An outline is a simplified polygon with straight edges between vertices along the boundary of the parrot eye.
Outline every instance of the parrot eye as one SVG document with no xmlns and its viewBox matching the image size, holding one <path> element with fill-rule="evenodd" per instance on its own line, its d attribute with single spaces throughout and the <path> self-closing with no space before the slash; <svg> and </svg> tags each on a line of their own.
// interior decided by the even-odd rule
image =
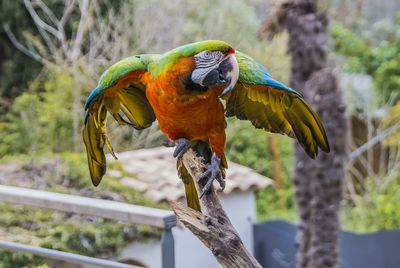
<svg viewBox="0 0 400 268">
<path fill-rule="evenodd" d="M 207 62 L 212 63 L 212 62 L 216 63 L 224 57 L 223 53 L 219 51 L 212 51 L 214 52 L 207 51 L 203 51 L 196 55 L 195 56 L 196 62 Z"/>
<path fill-rule="evenodd" d="M 204 80 L 208 75 L 208 80 L 210 80 L 210 73 L 214 74 L 213 78 L 218 79 L 218 71 L 217 69 L 219 65 L 224 58 L 224 54 L 219 51 L 209 51 L 205 50 L 195 55 L 194 54 L 195 62 L 195 69 L 192 71 L 191 78 L 193 82 L 199 85 L 204 86 Z"/>
</svg>

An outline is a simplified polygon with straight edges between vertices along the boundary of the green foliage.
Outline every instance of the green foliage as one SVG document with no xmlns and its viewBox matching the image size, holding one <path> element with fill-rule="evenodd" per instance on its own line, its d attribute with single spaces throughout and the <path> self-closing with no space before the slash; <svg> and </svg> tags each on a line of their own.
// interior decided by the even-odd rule
<svg viewBox="0 0 400 268">
<path fill-rule="evenodd" d="M 39 114 L 39 108 L 38 108 L 40 101 L 37 95 L 25 94 L 15 101 L 11 112 L 5 116 L 7 121 L 5 122 L 1 122 L 2 135 L 0 137 L 0 158 L 9 153 L 21 153 L 29 151 L 35 148 L 35 145 L 39 137 L 39 133 L 37 133 L 37 126 L 35 123 L 37 120 L 37 114 Z"/>
<path fill-rule="evenodd" d="M 284 209 L 279 206 L 279 196 L 276 187 L 269 187 L 258 192 L 257 195 L 257 216 L 260 221 L 264 220 L 277 219 L 285 219 L 289 221 L 294 222 L 298 220 L 297 209 L 295 201 L 294 190 L 295 190 L 291 179 L 292 175 L 289 177 L 284 176 L 284 183 L 281 190 L 285 202 L 286 208 Z M 284 161 L 293 162 L 293 155 L 282 157 Z M 286 144 L 284 147 L 289 148 Z"/>
<path fill-rule="evenodd" d="M 239 121 L 233 122 L 232 123 L 228 130 L 228 139 L 226 147 L 226 151 L 230 160 L 252 168 L 259 173 L 269 177 L 272 176 L 270 164 L 271 158 L 269 152 L 267 139 L 267 135 L 274 135 L 274 134 L 267 134 L 264 130 L 256 129 L 252 126 L 250 122 L 244 121 Z M 283 172 L 285 177 L 290 177 L 292 170 L 292 158 L 293 152 L 292 143 L 293 145 L 292 139 L 279 134 L 275 134 L 278 135 L 279 145 L 281 152 L 283 167 Z"/>
<path fill-rule="evenodd" d="M 370 49 L 370 45 L 365 38 L 355 34 L 352 30 L 347 28 L 339 24 L 335 24 L 331 29 L 331 34 L 334 40 L 334 50 L 347 57 L 346 58 L 346 63 L 344 67 L 346 71 L 351 72 L 367 72 L 367 66 L 363 64 L 367 61 L 370 61 L 368 53 Z"/>
<path fill-rule="evenodd" d="M 98 220 L 94 223 L 90 224 L 81 224 L 69 223 L 55 226 L 50 231 L 41 232 L 47 236 L 50 235 L 52 239 L 48 241 L 44 241 L 41 245 L 43 247 L 91 256 L 98 256 L 103 255 L 106 253 L 113 254 L 119 250 L 130 241 L 135 241 L 138 237 L 136 228 L 132 226 L 117 224 L 113 222 L 102 220 Z M 35 232 L 40 235 L 40 232 Z"/>
<path fill-rule="evenodd" d="M 384 118 L 383 123 L 386 128 L 397 126 L 397 131 L 394 131 L 390 136 L 385 139 L 384 144 L 392 148 L 400 148 L 400 131 L 398 131 L 400 128 L 400 116 L 399 118 L 400 112 L 400 101 L 399 101 L 392 107 L 391 107 L 386 118 Z"/>
<path fill-rule="evenodd" d="M 374 83 L 376 88 L 381 95 L 384 102 L 394 103 L 400 99 L 400 69 L 397 67 L 400 66 L 400 12 L 395 22 L 386 33 L 383 29 L 367 30 L 362 31 L 355 29 L 350 29 L 338 24 L 333 27 L 331 32 L 334 39 L 334 50 L 346 57 L 346 61 L 344 68 L 347 72 L 365 73 L 371 75 L 374 79 Z M 374 38 L 376 36 L 380 36 L 380 39 Z"/>
<path fill-rule="evenodd" d="M 354 205 L 348 204 L 343 208 L 342 219 L 344 228 L 356 232 L 371 232 L 383 229 L 396 229 L 400 228 L 400 212 L 398 208 L 400 207 L 400 192 L 398 186 L 400 183 L 400 173 L 395 173 L 389 176 L 379 179 L 367 178 L 365 181 L 365 194 L 356 196 Z"/>
<path fill-rule="evenodd" d="M 73 90 L 80 90 L 75 88 L 72 76 L 67 70 L 60 71 L 52 70 L 45 70 L 35 81 L 31 83 L 28 91 L 16 98 L 9 113 L 4 115 L 1 123 L 0 150 L 0 158 L 8 154 L 34 152 L 55 152 L 70 151 L 74 148 L 73 137 Z"/>
<path fill-rule="evenodd" d="M 399 122 L 400 100 L 400 12 L 394 22 L 384 21 L 376 24 L 372 27 L 366 28 L 366 24 L 360 24 L 361 27 L 347 28 L 339 24 L 332 27 L 332 35 L 334 39 L 334 50 L 343 56 L 345 60 L 344 70 L 351 73 L 364 73 L 372 76 L 375 87 L 380 96 L 380 103 L 393 105 L 387 116 L 382 122 L 386 129 L 392 127 Z M 369 232 L 381 229 L 400 229 L 400 214 L 397 209 L 400 205 L 400 194 L 397 189 L 400 182 L 400 175 L 396 164 L 384 163 L 388 168 L 387 174 L 375 174 L 362 180 L 363 187 L 362 192 L 350 195 L 344 202 L 342 210 L 342 220 L 344 228 L 356 232 Z M 399 136 L 396 131 L 384 141 L 391 157 L 385 162 L 396 161 L 396 154 L 391 152 L 398 150 L 399 142 Z"/>
<path fill-rule="evenodd" d="M 228 139 L 226 147 L 227 158 L 232 161 L 249 167 L 263 175 L 273 179 L 271 163 L 271 157 L 268 146 L 267 135 L 275 135 L 265 133 L 265 131 L 254 128 L 249 122 L 239 121 L 234 122 L 232 121 L 228 130 Z M 294 220 L 295 216 L 294 188 L 291 181 L 293 156 L 293 141 L 289 138 L 278 134 L 279 146 L 282 164 L 284 180 L 284 184 L 281 190 L 288 210 L 284 211 L 279 207 L 279 199 L 277 191 L 274 187 L 268 187 L 262 190 L 257 193 L 257 213 L 260 220 L 275 218 L 284 218 Z"/>
<path fill-rule="evenodd" d="M 48 266 L 44 264 L 44 259 L 41 257 L 30 254 L 23 253 L 19 252 L 13 252 L 5 250 L 0 250 L 0 268 L 17 268 L 15 267 L 24 268 L 47 268 Z"/>
</svg>

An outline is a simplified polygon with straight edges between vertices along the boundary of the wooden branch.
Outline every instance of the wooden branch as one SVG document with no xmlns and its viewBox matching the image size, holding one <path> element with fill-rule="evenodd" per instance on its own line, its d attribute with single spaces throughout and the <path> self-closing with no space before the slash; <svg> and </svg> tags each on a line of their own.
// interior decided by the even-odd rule
<svg viewBox="0 0 400 268">
<path fill-rule="evenodd" d="M 248 252 L 223 208 L 214 190 L 204 196 L 200 201 L 201 202 L 203 214 L 185 206 L 177 202 L 170 202 L 173 209 L 178 219 L 195 235 L 202 241 L 205 246 L 209 248 L 222 267 L 254 267 L 261 268 L 261 266 L 253 256 Z M 183 162 L 185 166 L 196 181 L 203 172 L 204 166 L 200 157 L 197 156 L 191 148 L 183 157 Z M 196 183 L 198 192 L 200 192 L 203 186 Z"/>
</svg>

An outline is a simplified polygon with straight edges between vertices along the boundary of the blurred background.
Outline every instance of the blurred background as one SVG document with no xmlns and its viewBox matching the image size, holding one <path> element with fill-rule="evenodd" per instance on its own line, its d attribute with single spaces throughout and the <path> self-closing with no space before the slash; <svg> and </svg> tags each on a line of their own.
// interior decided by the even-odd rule
<svg viewBox="0 0 400 268">
<path fill-rule="evenodd" d="M 0 184 L 127 202 L 151 207 L 168 208 L 168 202 L 156 202 L 137 190 L 118 183 L 122 175 L 113 177 L 108 174 L 99 187 L 94 188 L 90 182 L 81 133 L 83 118 L 83 102 L 90 91 L 94 88 L 101 73 L 110 65 L 127 56 L 143 53 L 162 53 L 182 44 L 208 39 L 224 40 L 264 64 L 274 78 L 288 84 L 290 80 L 291 62 L 288 53 L 288 34 L 284 31 L 271 40 L 263 39 L 262 28 L 271 11 L 271 1 L 263 0 L 148 1 L 66 0 L 1 1 L 0 19 Z M 349 127 L 347 146 L 346 167 L 340 213 L 342 229 L 359 233 L 400 228 L 400 12 L 400 2 L 395 0 L 323 0 L 318 2 L 320 10 L 326 12 L 331 20 L 329 25 L 328 64 L 338 78 L 343 95 Z M 159 231 L 148 226 L 130 226 L 111 221 L 14 205 L 0 204 L 0 239 L 25 243 L 92 256 L 108 257 L 132 241 L 159 236 Z M 256 192 L 257 221 L 284 219 L 294 223 L 299 221 L 293 181 L 294 171 L 294 142 L 289 138 L 254 129 L 249 123 L 236 120 L 228 120 L 226 153 L 229 160 L 248 167 L 275 181 L 272 185 Z M 142 133 L 109 121 L 109 135 L 117 152 L 160 146 L 166 141 L 156 124 Z M 31 267 L 45 263 L 42 257 L 8 251 L 0 251 L 0 267 Z M 111 169 L 119 170 L 121 162 L 111 162 Z"/>
</svg>

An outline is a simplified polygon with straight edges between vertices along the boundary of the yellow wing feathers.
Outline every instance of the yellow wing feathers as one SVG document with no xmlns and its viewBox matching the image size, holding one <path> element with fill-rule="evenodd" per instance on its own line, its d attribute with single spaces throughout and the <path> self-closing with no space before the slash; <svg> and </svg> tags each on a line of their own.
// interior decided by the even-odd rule
<svg viewBox="0 0 400 268">
<path fill-rule="evenodd" d="M 106 134 L 106 130 L 107 110 L 103 104 L 103 100 L 99 100 L 101 101 L 92 106 L 92 112 L 87 115 L 86 123 L 83 132 L 83 140 L 86 147 L 88 163 L 89 167 L 90 174 L 93 184 L 97 186 L 100 182 L 106 171 L 106 161 L 105 156 L 103 150 L 105 144 L 108 146 L 112 154 L 115 156 L 113 149 L 110 143 Z"/>
<path fill-rule="evenodd" d="M 329 151 L 329 146 L 325 131 L 319 118 L 311 108 L 301 97 L 296 94 L 264 85 L 256 85 L 246 84 L 239 82 L 227 100 L 227 116 L 235 116 L 241 119 L 246 119 L 252 122 L 255 127 L 264 129 L 270 132 L 284 134 L 297 139 L 310 157 L 315 158 L 318 152 L 318 147 L 327 152 Z"/>
<path fill-rule="evenodd" d="M 104 145 L 107 145 L 112 155 L 116 158 L 111 144 L 107 136 L 106 131 L 107 112 L 109 112 L 120 125 L 128 124 L 137 129 L 143 129 L 149 127 L 155 119 L 155 115 L 146 97 L 146 89 L 140 78 L 145 71 L 134 71 L 132 72 L 126 72 L 125 75 L 120 76 L 116 82 L 110 83 L 110 87 L 103 87 L 99 86 L 94 89 L 88 99 L 85 105 L 87 110 L 85 120 L 85 125 L 83 131 L 83 138 L 86 148 L 90 174 L 93 184 L 97 186 L 106 172 L 106 159 L 103 151 Z"/>
</svg>

